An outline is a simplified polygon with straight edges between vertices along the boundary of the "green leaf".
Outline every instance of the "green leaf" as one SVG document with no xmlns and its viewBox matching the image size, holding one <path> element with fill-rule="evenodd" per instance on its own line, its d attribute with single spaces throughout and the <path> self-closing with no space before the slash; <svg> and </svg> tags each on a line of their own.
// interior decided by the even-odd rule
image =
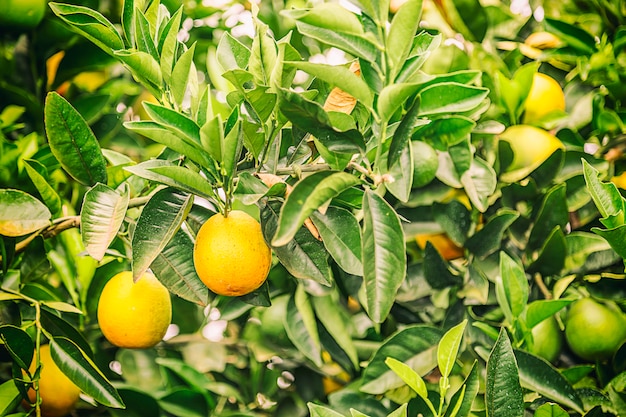
<svg viewBox="0 0 626 417">
<path fill-rule="evenodd" d="M 453 146 L 467 139 L 470 134 L 476 125 L 476 122 L 471 119 L 464 116 L 456 115 L 449 115 L 440 117 L 421 127 L 416 131 L 413 139 L 420 139 L 432 143 L 433 147 L 440 151 L 447 151 L 449 147 Z"/>
<path fill-rule="evenodd" d="M 91 347 L 82 334 L 71 324 L 58 315 L 56 312 L 51 312 L 46 309 L 42 309 L 40 318 L 42 327 L 51 335 L 55 337 L 66 337 L 72 341 L 89 356 L 93 355 Z"/>
<path fill-rule="evenodd" d="M 180 107 L 182 107 L 183 101 L 188 85 L 193 82 L 193 78 L 197 77 L 193 61 L 196 43 L 195 43 L 179 57 L 174 66 L 172 73 L 170 86 L 174 102 Z"/>
<path fill-rule="evenodd" d="M 281 11 L 282 15 L 316 27 L 329 29 L 337 32 L 351 34 L 363 34 L 363 27 L 358 17 L 341 5 L 334 3 L 320 3 L 313 8 L 305 9 L 294 9 Z"/>
<path fill-rule="evenodd" d="M 626 259 L 626 224 L 609 229 L 601 229 L 597 227 L 592 227 L 591 230 L 604 238 L 610 245 L 616 253 L 624 259 Z"/>
<path fill-rule="evenodd" d="M 463 321 L 446 332 L 439 343 L 437 355 L 438 357 L 438 365 L 440 373 L 445 379 L 449 376 L 456 361 L 462 338 L 468 320 L 463 320 Z"/>
<path fill-rule="evenodd" d="M 55 363 L 65 375 L 85 393 L 104 406 L 115 408 L 124 408 L 124 404 L 116 390 L 97 367 L 74 342 L 66 338 L 56 337 L 50 341 L 51 356 Z"/>
<path fill-rule="evenodd" d="M 406 364 L 420 375 L 424 375 L 436 367 L 437 363 L 436 351 L 438 343 L 442 335 L 442 331 L 431 326 L 419 324 L 406 327 L 386 339 L 374 354 L 363 372 L 361 391 L 370 394 L 383 394 L 389 390 L 400 387 L 405 383 L 384 363 L 388 357 L 392 357 Z"/>
<path fill-rule="evenodd" d="M 528 328 L 532 328 L 547 318 L 552 316 L 575 300 L 568 299 L 554 299 L 552 300 L 536 300 L 528 304 L 525 314 L 525 323 Z"/>
<path fill-rule="evenodd" d="M 333 410 L 322 405 L 314 404 L 316 403 L 309 402 L 307 405 L 311 417 L 344 417 L 343 415 Z"/>
<path fill-rule="evenodd" d="M 296 290 L 295 296 L 290 298 L 287 307 L 287 317 L 285 329 L 289 338 L 299 351 L 319 367 L 322 365 L 321 348 L 315 317 L 309 297 L 305 291 L 303 286 L 299 285 Z"/>
<path fill-rule="evenodd" d="M 184 135 L 189 141 L 200 144 L 200 128 L 194 121 L 178 111 L 168 108 L 162 105 L 145 101 L 143 105 L 147 113 L 153 121 L 166 127 L 173 132 Z"/>
<path fill-rule="evenodd" d="M 596 41 L 593 36 L 583 29 L 579 27 L 569 23 L 551 18 L 546 18 L 545 21 L 547 30 L 557 35 L 558 37 L 580 53 L 584 55 L 590 55 L 597 51 Z"/>
<path fill-rule="evenodd" d="M 624 200 L 614 183 L 602 183 L 599 178 L 599 172 L 590 164 L 584 159 L 582 159 L 583 168 L 583 172 L 587 188 L 594 202 L 600 213 L 607 222 L 603 224 L 610 229 L 624 224 L 624 219 L 625 205 Z"/>
<path fill-rule="evenodd" d="M 417 83 L 403 83 L 401 84 L 392 84 L 384 87 L 380 93 L 377 103 L 377 108 L 379 116 L 385 122 L 391 119 L 395 112 L 417 91 L 423 86 Z M 418 108 L 411 108 L 407 116 L 408 120 L 404 122 L 409 124 L 403 129 L 413 129 L 418 118 L 422 111 L 421 107 L 421 97 L 418 96 L 412 106 Z"/>
<path fill-rule="evenodd" d="M 538 272 L 544 276 L 557 275 L 561 272 L 565 264 L 566 253 L 567 251 L 565 236 L 561 227 L 557 225 L 553 227 L 550 234 L 547 237 L 538 251 L 538 255 L 533 254 L 532 263 L 528 266 L 527 271 L 532 274 Z"/>
<path fill-rule="evenodd" d="M 98 182 L 107 183 L 106 163 L 97 140 L 89 126 L 83 118 L 64 97 L 53 91 L 46 96 L 44 115 L 45 127 L 51 151 L 61 165 L 74 179 L 85 185 L 93 185 Z"/>
<path fill-rule="evenodd" d="M 22 397 L 18 389 L 14 380 L 10 379 L 0 384 L 0 415 L 5 416 L 12 412 L 18 405 L 22 399 Z"/>
<path fill-rule="evenodd" d="M 116 236 L 123 222 L 129 202 L 130 194 L 130 188 L 126 185 L 119 193 L 103 184 L 97 184 L 85 193 L 80 215 L 81 219 L 81 230 L 83 242 L 86 250 L 89 255 L 98 261 L 102 260 L 109 246 Z"/>
<path fill-rule="evenodd" d="M 2 325 L 0 328 L 0 341 L 15 363 L 22 369 L 28 370 L 33 359 L 34 345 L 32 340 L 28 333 L 16 326 L 10 325 Z"/>
<path fill-rule="evenodd" d="M 274 87 L 269 85 L 271 75 L 276 64 L 278 49 L 275 41 L 268 33 L 268 26 L 256 18 L 254 20 L 256 31 L 251 48 L 251 53 L 248 64 L 248 68 L 254 77 L 255 84 L 262 86 L 267 86 Z"/>
<path fill-rule="evenodd" d="M 566 191 L 566 184 L 562 183 L 555 186 L 547 192 L 541 204 L 529 237 L 528 246 L 532 248 L 542 245 L 552 232 L 556 225 L 563 229 L 569 221 L 569 212 L 567 204 Z"/>
<path fill-rule="evenodd" d="M 138 176 L 149 180 L 158 182 L 178 189 L 210 199 L 215 198 L 215 194 L 210 182 L 200 174 L 188 168 L 175 165 L 170 162 L 162 160 L 148 160 L 137 165 L 125 167 L 126 170 Z"/>
<path fill-rule="evenodd" d="M 424 276 L 429 285 L 434 289 L 442 290 L 443 289 L 454 286 L 458 286 L 462 284 L 462 277 L 452 271 L 448 266 L 447 262 L 435 247 L 430 241 L 426 241 L 423 265 Z"/>
<path fill-rule="evenodd" d="M 169 414 L 174 415 L 182 415 L 192 417 L 202 417 L 210 414 L 210 410 L 206 394 L 198 391 L 183 387 L 177 387 L 159 398 L 158 404 Z"/>
<path fill-rule="evenodd" d="M 495 192 L 497 185 L 497 176 L 493 168 L 485 161 L 477 157 L 473 157 L 470 167 L 461 177 L 461 182 L 472 204 L 481 212 L 486 212 L 489 207 L 489 197 Z"/>
<path fill-rule="evenodd" d="M 331 65 L 311 63 L 302 61 L 287 61 L 284 65 L 291 65 L 316 77 L 324 81 L 334 87 L 339 87 L 345 92 L 353 96 L 365 106 L 371 109 L 373 102 L 373 97 L 371 91 L 365 82 L 348 68 L 339 65 L 335 66 Z"/>
<path fill-rule="evenodd" d="M 380 163 L 382 167 L 388 166 L 388 171 L 387 173 L 393 178 L 393 182 L 387 182 L 384 184 L 387 189 L 392 195 L 402 202 L 408 202 L 414 182 L 414 156 L 415 150 L 411 142 L 407 142 L 404 148 L 400 150 L 400 155 L 395 163 L 389 167 L 387 161 L 387 157 L 391 155 L 390 152 L 382 152 Z M 392 147 L 393 142 L 387 143 Z M 383 144 L 385 147 L 387 144 Z"/>
<path fill-rule="evenodd" d="M 358 353 L 349 332 L 352 326 L 350 318 L 345 315 L 339 304 L 337 292 L 326 295 L 310 297 L 317 318 L 332 337 L 336 343 L 348 357 L 353 367 L 357 370 L 359 365 Z"/>
<path fill-rule="evenodd" d="M 579 413 L 584 414 L 583 409 L 583 405 L 575 390 L 560 372 L 551 366 L 548 362 L 529 353 L 521 350 L 516 350 L 515 355 L 519 369 L 520 382 L 523 387 L 538 393 Z"/>
<path fill-rule="evenodd" d="M 524 416 L 524 405 L 522 388 L 520 384 L 519 371 L 510 341 L 505 329 L 501 328 L 499 336 L 489 356 L 487 363 L 486 391 L 485 396 L 487 416 L 520 417 Z"/>
<path fill-rule="evenodd" d="M 395 296 L 406 274 L 405 237 L 398 216 L 391 206 L 384 199 L 374 192 L 366 189 L 363 198 L 363 212 L 362 257 L 366 298 L 366 310 L 370 318 L 377 323 L 382 323 L 389 313 L 395 301 Z"/>
<path fill-rule="evenodd" d="M 160 59 L 159 63 L 164 81 L 169 84 L 172 79 L 172 72 L 177 55 L 178 44 L 177 36 L 180 30 L 183 11 L 183 7 L 181 5 L 171 18 L 166 25 L 161 36 L 161 40 L 159 43 Z"/>
<path fill-rule="evenodd" d="M 528 280 L 524 271 L 523 267 L 519 264 L 503 251 L 500 251 L 500 275 L 495 285 L 502 288 L 502 292 L 498 291 L 496 292 L 498 300 L 504 311 L 510 313 L 510 315 L 505 314 L 512 324 L 513 319 L 520 316 L 524 310 L 528 301 L 529 289 Z M 504 300 L 500 299 L 502 294 L 505 298 Z"/>
<path fill-rule="evenodd" d="M 534 417 L 568 417 L 569 415 L 565 410 L 558 405 L 551 403 L 546 403 L 538 407 L 534 414 Z"/>
<path fill-rule="evenodd" d="M 386 44 L 386 55 L 390 64 L 389 67 L 391 74 L 391 79 L 394 79 L 402 67 L 408 57 L 412 47 L 414 38 L 419 27 L 422 11 L 422 0 L 415 0 L 413 1 L 408 1 L 402 5 L 393 18 L 387 35 Z"/>
<path fill-rule="evenodd" d="M 50 2 L 49 6 L 55 14 L 72 27 L 72 29 L 88 39 L 106 52 L 110 54 L 114 51 L 125 48 L 123 40 L 111 22 L 98 12 L 87 7 Z"/>
<path fill-rule="evenodd" d="M 199 144 L 184 137 L 173 133 L 171 131 L 157 123 L 149 121 L 124 122 L 125 127 L 149 138 L 187 157 L 201 166 L 208 169 L 215 167 L 215 163 L 204 149 Z"/>
<path fill-rule="evenodd" d="M 565 264 L 565 270 L 575 272 L 591 265 L 592 259 L 596 256 L 600 256 L 607 253 L 611 255 L 616 256 L 609 243 L 602 237 L 592 233 L 581 231 L 574 231 L 565 236 L 566 241 L 567 253 Z M 613 260 L 608 262 L 612 264 Z"/>
<path fill-rule="evenodd" d="M 186 300 L 202 306 L 207 306 L 209 302 L 209 291 L 197 275 L 194 264 L 193 255 L 194 243 L 187 233 L 183 229 L 179 229 L 163 249 L 150 264 L 150 268 L 161 283 L 167 287 L 170 292 Z"/>
<path fill-rule="evenodd" d="M 389 149 L 387 160 L 387 166 L 389 169 L 398 162 L 403 152 L 406 148 L 412 136 L 414 128 L 420 124 L 419 119 L 419 109 L 420 103 L 419 98 L 416 99 L 402 119 L 395 131 Z"/>
<path fill-rule="evenodd" d="M 179 229 L 190 210 L 193 202 L 193 195 L 187 194 L 171 188 L 166 188 L 156 192 L 144 207 L 137 222 L 132 238 L 132 261 L 133 277 L 135 281 L 139 279 L 165 247 Z"/>
<path fill-rule="evenodd" d="M 300 228 L 290 242 L 283 246 L 277 247 L 271 247 L 273 252 L 290 274 L 297 278 L 304 279 L 311 279 L 325 286 L 330 286 L 332 281 L 332 275 L 328 261 L 328 255 L 322 243 L 318 240 L 305 228 Z M 280 206 L 280 202 L 261 203 L 261 223 L 264 237 L 266 241 L 270 241 L 275 234 L 278 224 Z"/>
<path fill-rule="evenodd" d="M 494 217 L 490 218 L 483 228 L 470 237 L 465 243 L 465 247 L 471 252 L 480 258 L 484 258 L 496 252 L 501 247 L 501 243 L 505 233 L 515 220 L 519 218 L 520 214 L 515 211 L 507 209 L 500 209 Z"/>
<path fill-rule="evenodd" d="M 150 24 L 143 13 L 135 13 L 134 17 L 135 43 L 139 51 L 144 52 L 152 56 L 156 61 L 160 58 L 154 40 L 154 36 L 151 30 Z"/>
<path fill-rule="evenodd" d="M 342 33 L 338 32 L 333 29 L 322 28 L 318 27 L 298 21 L 296 25 L 299 33 L 306 37 L 318 40 L 323 43 L 340 49 L 356 57 L 358 57 L 374 65 L 377 62 L 380 48 L 377 41 L 373 37 Z"/>
<path fill-rule="evenodd" d="M 480 105 L 489 93 L 489 89 L 481 87 L 470 86 L 455 82 L 442 82 L 424 88 L 419 94 L 421 98 L 420 116 L 435 115 L 449 113 L 470 111 Z"/>
<path fill-rule="evenodd" d="M 285 90 L 281 90 L 279 105 L 280 111 L 298 128 L 313 135 L 318 140 L 330 151 L 351 154 L 359 152 L 365 149 L 365 145 L 362 134 L 356 128 L 351 128 L 342 130 L 334 126 L 328 114 L 324 111 L 322 106 L 312 101 L 306 99 L 302 95 Z"/>
<path fill-rule="evenodd" d="M 160 97 L 163 79 L 159 63 L 149 54 L 141 51 L 120 50 L 115 51 L 115 55 L 128 69 L 136 80 L 146 87 L 156 97 Z"/>
<path fill-rule="evenodd" d="M 20 190 L 6 189 L 0 189 L 0 235 L 15 237 L 32 233 L 50 224 L 51 214 L 48 208 L 38 200 L 30 195 Z"/>
<path fill-rule="evenodd" d="M 477 361 L 474 361 L 471 369 L 462 386 L 452 397 L 449 404 L 458 404 L 458 401 L 461 401 L 458 410 L 456 410 L 456 414 L 452 411 L 452 407 L 448 407 L 445 414 L 445 417 L 469 417 L 475 399 L 479 391 L 480 385 L 479 369 L 477 365 Z"/>
<path fill-rule="evenodd" d="M 419 374 L 416 373 L 413 369 L 402 362 L 390 357 L 385 360 L 385 364 L 392 370 L 412 389 L 428 404 L 433 408 L 428 397 L 428 393 L 426 384 Z"/>
<path fill-rule="evenodd" d="M 285 201 L 281 211 L 278 228 L 275 235 L 272 240 L 272 246 L 283 246 L 293 239 L 296 233 L 301 227 L 306 219 L 316 210 L 324 204 L 348 189 L 361 183 L 361 181 L 358 177 L 344 172 L 321 171 L 307 176 L 295 184 L 291 192 Z"/>
<path fill-rule="evenodd" d="M 58 213 L 61 208 L 61 200 L 55 189 L 51 184 L 46 168 L 37 160 L 28 159 L 24 161 L 24 166 L 28 175 L 35 186 L 43 201 L 52 213 Z"/>
<path fill-rule="evenodd" d="M 342 269 L 351 275 L 363 276 L 363 266 L 361 260 L 361 232 L 358 221 L 354 215 L 346 209 L 330 206 L 324 214 L 315 211 L 310 215 L 321 236 L 325 247 L 333 258 Z"/>
<path fill-rule="evenodd" d="M 225 71 L 237 69 L 243 69 L 247 68 L 250 59 L 251 51 L 242 43 L 231 35 L 230 32 L 226 32 L 221 38 L 217 47 L 217 60 Z"/>
</svg>

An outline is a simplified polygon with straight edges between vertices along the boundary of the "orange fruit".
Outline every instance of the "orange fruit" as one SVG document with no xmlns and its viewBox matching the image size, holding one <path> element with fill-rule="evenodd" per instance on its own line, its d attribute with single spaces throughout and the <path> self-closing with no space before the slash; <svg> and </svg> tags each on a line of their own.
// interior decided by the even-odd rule
<svg viewBox="0 0 626 417">
<path fill-rule="evenodd" d="M 565 96 L 558 82 L 553 78 L 545 74 L 537 72 L 534 76 L 531 88 L 524 105 L 523 123 L 530 124 L 537 122 L 550 113 L 557 110 L 565 111 Z"/>
<path fill-rule="evenodd" d="M 47 417 L 61 417 L 67 415 L 75 406 L 79 398 L 80 393 L 80 389 L 63 373 L 52 359 L 49 345 L 40 345 L 40 360 L 42 367 L 39 380 L 39 391 L 41 402 L 41 408 L 42 416 Z M 30 403 L 34 404 L 36 400 L 36 394 L 34 390 L 30 388 L 28 395 Z M 34 359 L 29 368 L 31 374 L 35 373 L 36 364 Z"/>
<path fill-rule="evenodd" d="M 131 271 L 122 271 L 109 280 L 102 291 L 98 305 L 97 313 L 100 329 L 109 342 L 119 347 L 140 349 L 152 347 L 161 341 L 171 323 L 172 313 L 171 301 L 169 292 L 152 273 L 146 272 L 134 283 Z"/>
<path fill-rule="evenodd" d="M 226 218 L 220 213 L 213 216 L 206 221 L 199 230 L 196 240 L 193 254 L 195 267 L 197 274 L 207 287 L 216 294 L 230 296 L 239 296 L 247 294 L 259 288 L 266 280 L 271 266 L 272 258 L 271 251 L 264 239 L 259 222 L 248 214 L 238 210 L 232 210 Z"/>
<path fill-rule="evenodd" d="M 451 260 L 459 258 L 464 255 L 464 250 L 453 242 L 445 232 L 439 232 L 435 233 L 416 234 L 415 239 L 420 249 L 425 249 L 426 245 L 426 242 L 430 242 L 445 260 Z"/>
<path fill-rule="evenodd" d="M 513 151 L 513 160 L 510 166 L 507 167 L 507 171 L 512 176 L 516 172 L 520 172 L 527 175 L 543 163 L 558 149 L 564 149 L 565 147 L 559 139 L 545 130 L 540 128 L 528 125 L 515 125 L 509 127 L 500 135 L 499 139 L 508 143 Z"/>
</svg>

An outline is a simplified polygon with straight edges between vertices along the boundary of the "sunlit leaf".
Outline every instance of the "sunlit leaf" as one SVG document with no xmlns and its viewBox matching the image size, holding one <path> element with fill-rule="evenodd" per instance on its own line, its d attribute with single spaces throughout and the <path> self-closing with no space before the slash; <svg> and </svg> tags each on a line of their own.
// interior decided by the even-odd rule
<svg viewBox="0 0 626 417">
<path fill-rule="evenodd" d="M 386 42 L 386 55 L 390 65 L 391 77 L 393 80 L 406 60 L 412 47 L 414 38 L 419 27 L 422 11 L 422 0 L 418 1 L 407 1 L 401 6 L 392 19 Z"/>
<path fill-rule="evenodd" d="M 120 193 L 110 188 L 103 184 L 98 184 L 85 193 L 81 213 L 81 228 L 83 243 L 88 254 L 96 260 L 102 260 L 106 251 L 111 243 L 115 238 L 123 222 L 129 202 L 129 198 L 130 191 L 128 186 L 124 187 Z"/>
<path fill-rule="evenodd" d="M 434 115 L 446 113 L 463 112 L 469 111 L 480 105 L 487 96 L 489 92 L 487 88 L 470 86 L 454 82 L 442 82 L 425 88 L 419 92 L 421 98 L 420 115 Z"/>
<path fill-rule="evenodd" d="M 175 102 L 178 106 L 182 106 L 183 101 L 187 87 L 191 83 L 190 79 L 197 76 L 195 71 L 192 71 L 195 67 L 193 63 L 193 58 L 194 56 L 196 43 L 195 43 L 181 55 L 176 62 L 173 69 L 170 86 L 173 98 Z"/>
<path fill-rule="evenodd" d="M 463 321 L 446 332 L 439 343 L 438 350 L 438 364 L 439 370 L 445 379 L 449 376 L 456 361 L 462 338 L 468 320 Z"/>
<path fill-rule="evenodd" d="M 385 364 L 391 369 L 412 389 L 428 403 L 428 393 L 426 384 L 419 374 L 418 374 L 411 368 L 402 362 L 390 357 L 385 360 Z"/>
<path fill-rule="evenodd" d="M 330 408 L 310 402 L 307 404 L 311 417 L 344 417 L 343 415 L 335 411 Z"/>
<path fill-rule="evenodd" d="M 6 189 L 0 189 L 0 235 L 9 236 L 22 236 L 36 231 L 50 224 L 51 214 L 48 208 L 38 200 L 30 195 L 20 190 Z"/>
<path fill-rule="evenodd" d="M 52 213 L 57 213 L 61 208 L 61 200 L 57 192 L 51 184 L 45 167 L 39 162 L 35 160 L 24 160 L 24 166 L 28 175 L 38 191 L 47 207 L 49 208 Z"/>
</svg>

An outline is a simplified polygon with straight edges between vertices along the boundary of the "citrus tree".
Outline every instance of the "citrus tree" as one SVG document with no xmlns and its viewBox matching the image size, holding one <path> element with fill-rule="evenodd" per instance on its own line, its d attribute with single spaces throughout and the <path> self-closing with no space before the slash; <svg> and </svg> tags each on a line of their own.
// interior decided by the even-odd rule
<svg viewBox="0 0 626 417">
<path fill-rule="evenodd" d="M 396 416 L 622 415 L 625 411 L 624 208 L 620 179 L 623 171 L 623 12 L 609 0 L 589 4 L 572 1 L 553 11 L 548 4 L 518 10 L 507 2 L 390 1 L 229 3 L 216 6 L 168 1 L 125 0 L 121 2 L 49 3 L 47 12 L 33 12 L 30 23 L 11 15 L 2 36 L 0 170 L 0 305 L 0 415 L 35 415 Z"/>
</svg>

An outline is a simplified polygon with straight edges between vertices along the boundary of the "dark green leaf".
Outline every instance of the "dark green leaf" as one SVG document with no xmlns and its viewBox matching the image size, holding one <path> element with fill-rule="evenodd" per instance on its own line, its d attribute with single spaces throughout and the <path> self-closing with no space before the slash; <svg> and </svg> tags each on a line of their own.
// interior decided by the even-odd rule
<svg viewBox="0 0 626 417">
<path fill-rule="evenodd" d="M 59 337 L 51 339 L 50 346 L 52 359 L 64 374 L 86 394 L 92 397 L 98 402 L 108 407 L 117 408 L 124 408 L 124 404 L 116 390 L 96 366 L 75 343 L 66 338 Z"/>
<path fill-rule="evenodd" d="M 425 88 L 420 92 L 421 100 L 420 115 L 434 115 L 448 113 L 469 111 L 480 105 L 487 96 L 489 92 L 488 88 L 470 86 L 454 82 L 442 82 Z"/>
<path fill-rule="evenodd" d="M 372 394 L 381 394 L 403 385 L 403 381 L 388 368 L 385 362 L 389 356 L 406 364 L 412 368 L 420 375 L 424 375 L 438 365 L 436 353 L 438 343 L 442 335 L 441 330 L 427 325 L 411 325 L 399 331 L 387 339 L 374 354 L 363 373 L 361 391 Z"/>
<path fill-rule="evenodd" d="M 88 124 L 66 99 L 55 92 L 49 92 L 46 98 L 44 114 L 46 132 L 52 153 L 68 173 L 79 182 L 85 185 L 93 185 L 99 182 L 107 183 L 106 163 L 98 142 Z"/>
<path fill-rule="evenodd" d="M 597 49 L 596 42 L 591 34 L 579 27 L 569 23 L 551 18 L 546 18 L 545 20 L 547 29 L 551 32 L 555 33 L 559 38 L 567 43 L 571 47 L 583 54 L 588 55 L 593 54 Z"/>
<path fill-rule="evenodd" d="M 48 208 L 38 200 L 30 195 L 20 190 L 6 189 L 0 190 L 0 235 L 15 237 L 16 236 L 22 236 L 36 231 L 50 224 L 51 214 Z"/>
<path fill-rule="evenodd" d="M 130 194 L 130 190 L 128 186 L 123 187 L 120 193 L 110 188 L 103 184 L 98 184 L 85 193 L 81 210 L 81 229 L 83 242 L 86 250 L 89 255 L 98 261 L 102 260 L 109 246 L 116 236 L 123 222 L 129 202 Z"/>
<path fill-rule="evenodd" d="M 600 213 L 608 221 L 603 224 L 610 229 L 624 224 L 625 206 L 624 199 L 619 192 L 615 184 L 609 182 L 605 183 L 601 182 L 599 176 L 599 172 L 590 164 L 584 159 L 582 159 L 583 169 L 584 176 L 588 191 Z"/>
<path fill-rule="evenodd" d="M 391 73 L 391 79 L 395 79 L 396 75 L 400 70 L 408 57 L 412 47 L 414 38 L 419 27 L 422 11 L 422 0 L 417 1 L 409 1 L 402 5 L 393 18 L 387 35 L 386 44 L 386 55 L 390 64 L 389 69 Z"/>
<path fill-rule="evenodd" d="M 35 187 L 41 196 L 43 201 L 52 213 L 58 213 L 61 208 L 61 200 L 55 189 L 51 184 L 51 181 L 48 176 L 46 168 L 41 163 L 36 160 L 24 160 L 24 166 L 28 175 L 35 186 Z"/>
<path fill-rule="evenodd" d="M 155 193 L 144 207 L 138 220 L 132 238 L 133 280 L 139 279 L 165 247 L 179 229 L 190 210 L 193 202 L 193 196 L 171 188 L 166 188 Z"/>
<path fill-rule="evenodd" d="M 484 227 L 469 238 L 465 243 L 465 247 L 477 256 L 481 258 L 485 258 L 497 251 L 500 247 L 504 234 L 507 230 L 520 215 L 517 211 L 502 209 L 497 212 L 496 216 L 492 217 Z"/>
<path fill-rule="evenodd" d="M 281 263 L 294 277 L 302 279 L 311 279 L 325 286 L 330 286 L 332 279 L 332 275 L 328 261 L 328 255 L 322 243 L 318 240 L 305 228 L 300 228 L 290 242 L 283 246 L 277 247 L 272 247 L 273 253 L 277 256 Z M 277 230 L 280 206 L 279 202 L 261 203 L 261 223 L 265 240 L 269 242 Z"/>
<path fill-rule="evenodd" d="M 308 100 L 301 95 L 285 90 L 281 90 L 279 105 L 281 112 L 298 128 L 315 136 L 329 151 L 352 154 L 365 150 L 365 144 L 361 133 L 356 129 L 341 130 L 335 127 L 327 113 L 323 110 L 322 106 L 312 101 Z"/>
<path fill-rule="evenodd" d="M 510 341 L 505 329 L 501 328 L 499 336 L 489 356 L 487 363 L 486 389 L 485 398 L 487 415 L 491 416 L 514 417 L 522 417 L 524 414 L 524 407 L 523 394 L 520 382 L 519 371 Z"/>
<path fill-rule="evenodd" d="M 300 351 L 303 354 L 318 366 L 322 366 L 321 347 L 317 327 L 313 310 L 309 297 L 302 286 L 298 286 L 294 297 L 290 297 L 287 307 L 287 317 L 285 329 L 289 338 Z"/>
<path fill-rule="evenodd" d="M 357 220 L 353 214 L 346 209 L 330 206 L 324 214 L 317 212 L 312 212 L 312 219 L 320 234 L 325 247 L 333 258 L 342 269 L 350 274 L 359 276 L 363 276 L 363 268 L 361 260 L 361 231 Z"/>
<path fill-rule="evenodd" d="M 390 168 L 397 163 L 404 150 L 408 145 L 412 135 L 414 128 L 418 125 L 420 100 L 417 98 L 402 119 L 399 125 L 395 130 L 388 154 L 387 163 L 388 168 Z"/>
<path fill-rule="evenodd" d="M 7 351 L 15 363 L 22 369 L 28 369 L 33 359 L 34 345 L 30 336 L 23 330 L 17 326 L 9 325 L 2 325 L 0 328 L 0 340 Z"/>
<path fill-rule="evenodd" d="M 406 275 L 405 237 L 398 216 L 391 206 L 381 197 L 367 188 L 363 197 L 363 211 L 364 215 L 362 239 L 362 257 L 366 298 L 366 310 L 370 318 L 374 321 L 380 323 L 384 321 L 389 313 L 394 302 L 396 293 Z"/>
<path fill-rule="evenodd" d="M 448 287 L 462 284 L 462 277 L 452 272 L 448 267 L 446 262 L 442 256 L 430 241 L 426 241 L 423 266 L 425 279 L 432 288 L 437 289 L 443 289 Z"/>
<path fill-rule="evenodd" d="M 178 387 L 159 398 L 158 403 L 168 414 L 182 416 L 182 415 L 192 417 L 202 417 L 210 414 L 210 410 L 205 391 L 201 392 L 187 388 Z"/>
<path fill-rule="evenodd" d="M 536 257 L 533 257 L 533 262 L 528 266 L 527 271 L 532 274 L 533 273 L 538 272 L 545 276 L 558 275 L 564 268 L 567 249 L 565 237 L 564 233 L 558 225 L 553 227 L 552 231 L 545 240 Z"/>
<path fill-rule="evenodd" d="M 41 309 L 41 325 L 48 333 L 55 337 L 66 337 L 73 341 L 73 342 L 89 356 L 92 356 L 92 351 L 90 346 L 81 333 L 72 325 L 56 314 L 52 313 L 45 309 Z"/>
<path fill-rule="evenodd" d="M 272 240 L 272 246 L 282 246 L 291 241 L 306 219 L 316 210 L 324 204 L 347 189 L 359 184 L 361 181 L 358 177 L 344 172 L 322 171 L 310 175 L 297 182 L 283 205 L 280 216 L 278 228 L 275 235 Z"/>
<path fill-rule="evenodd" d="M 567 206 L 566 191 L 566 184 L 562 183 L 557 185 L 547 192 L 537 214 L 529 239 L 528 244 L 530 248 L 536 248 L 544 243 L 545 241 L 553 231 L 554 227 L 557 226 L 564 228 L 569 220 L 569 211 Z"/>
<path fill-rule="evenodd" d="M 193 257 L 194 244 L 192 240 L 189 236 L 183 229 L 179 229 L 163 249 L 151 263 L 150 268 L 157 278 L 167 287 L 169 291 L 184 299 L 199 305 L 204 306 L 208 305 L 209 299 L 209 292 L 198 276 L 195 269 Z"/>
<path fill-rule="evenodd" d="M 579 413 L 583 414 L 582 410 L 583 406 L 581 401 L 574 389 L 561 374 L 546 361 L 522 350 L 516 350 L 515 355 L 519 368 L 519 374 L 521 383 L 523 387 L 539 393 L 548 398 L 572 409 Z"/>
<path fill-rule="evenodd" d="M 463 384 L 464 390 L 462 388 L 458 389 L 451 399 L 450 404 L 456 404 L 458 400 L 462 401 L 455 417 L 467 417 L 470 415 L 471 409 L 480 387 L 479 369 L 477 365 L 477 361 L 474 361 L 472 367 Z M 445 414 L 445 417 L 452 417 L 452 407 L 448 407 Z"/>
</svg>

